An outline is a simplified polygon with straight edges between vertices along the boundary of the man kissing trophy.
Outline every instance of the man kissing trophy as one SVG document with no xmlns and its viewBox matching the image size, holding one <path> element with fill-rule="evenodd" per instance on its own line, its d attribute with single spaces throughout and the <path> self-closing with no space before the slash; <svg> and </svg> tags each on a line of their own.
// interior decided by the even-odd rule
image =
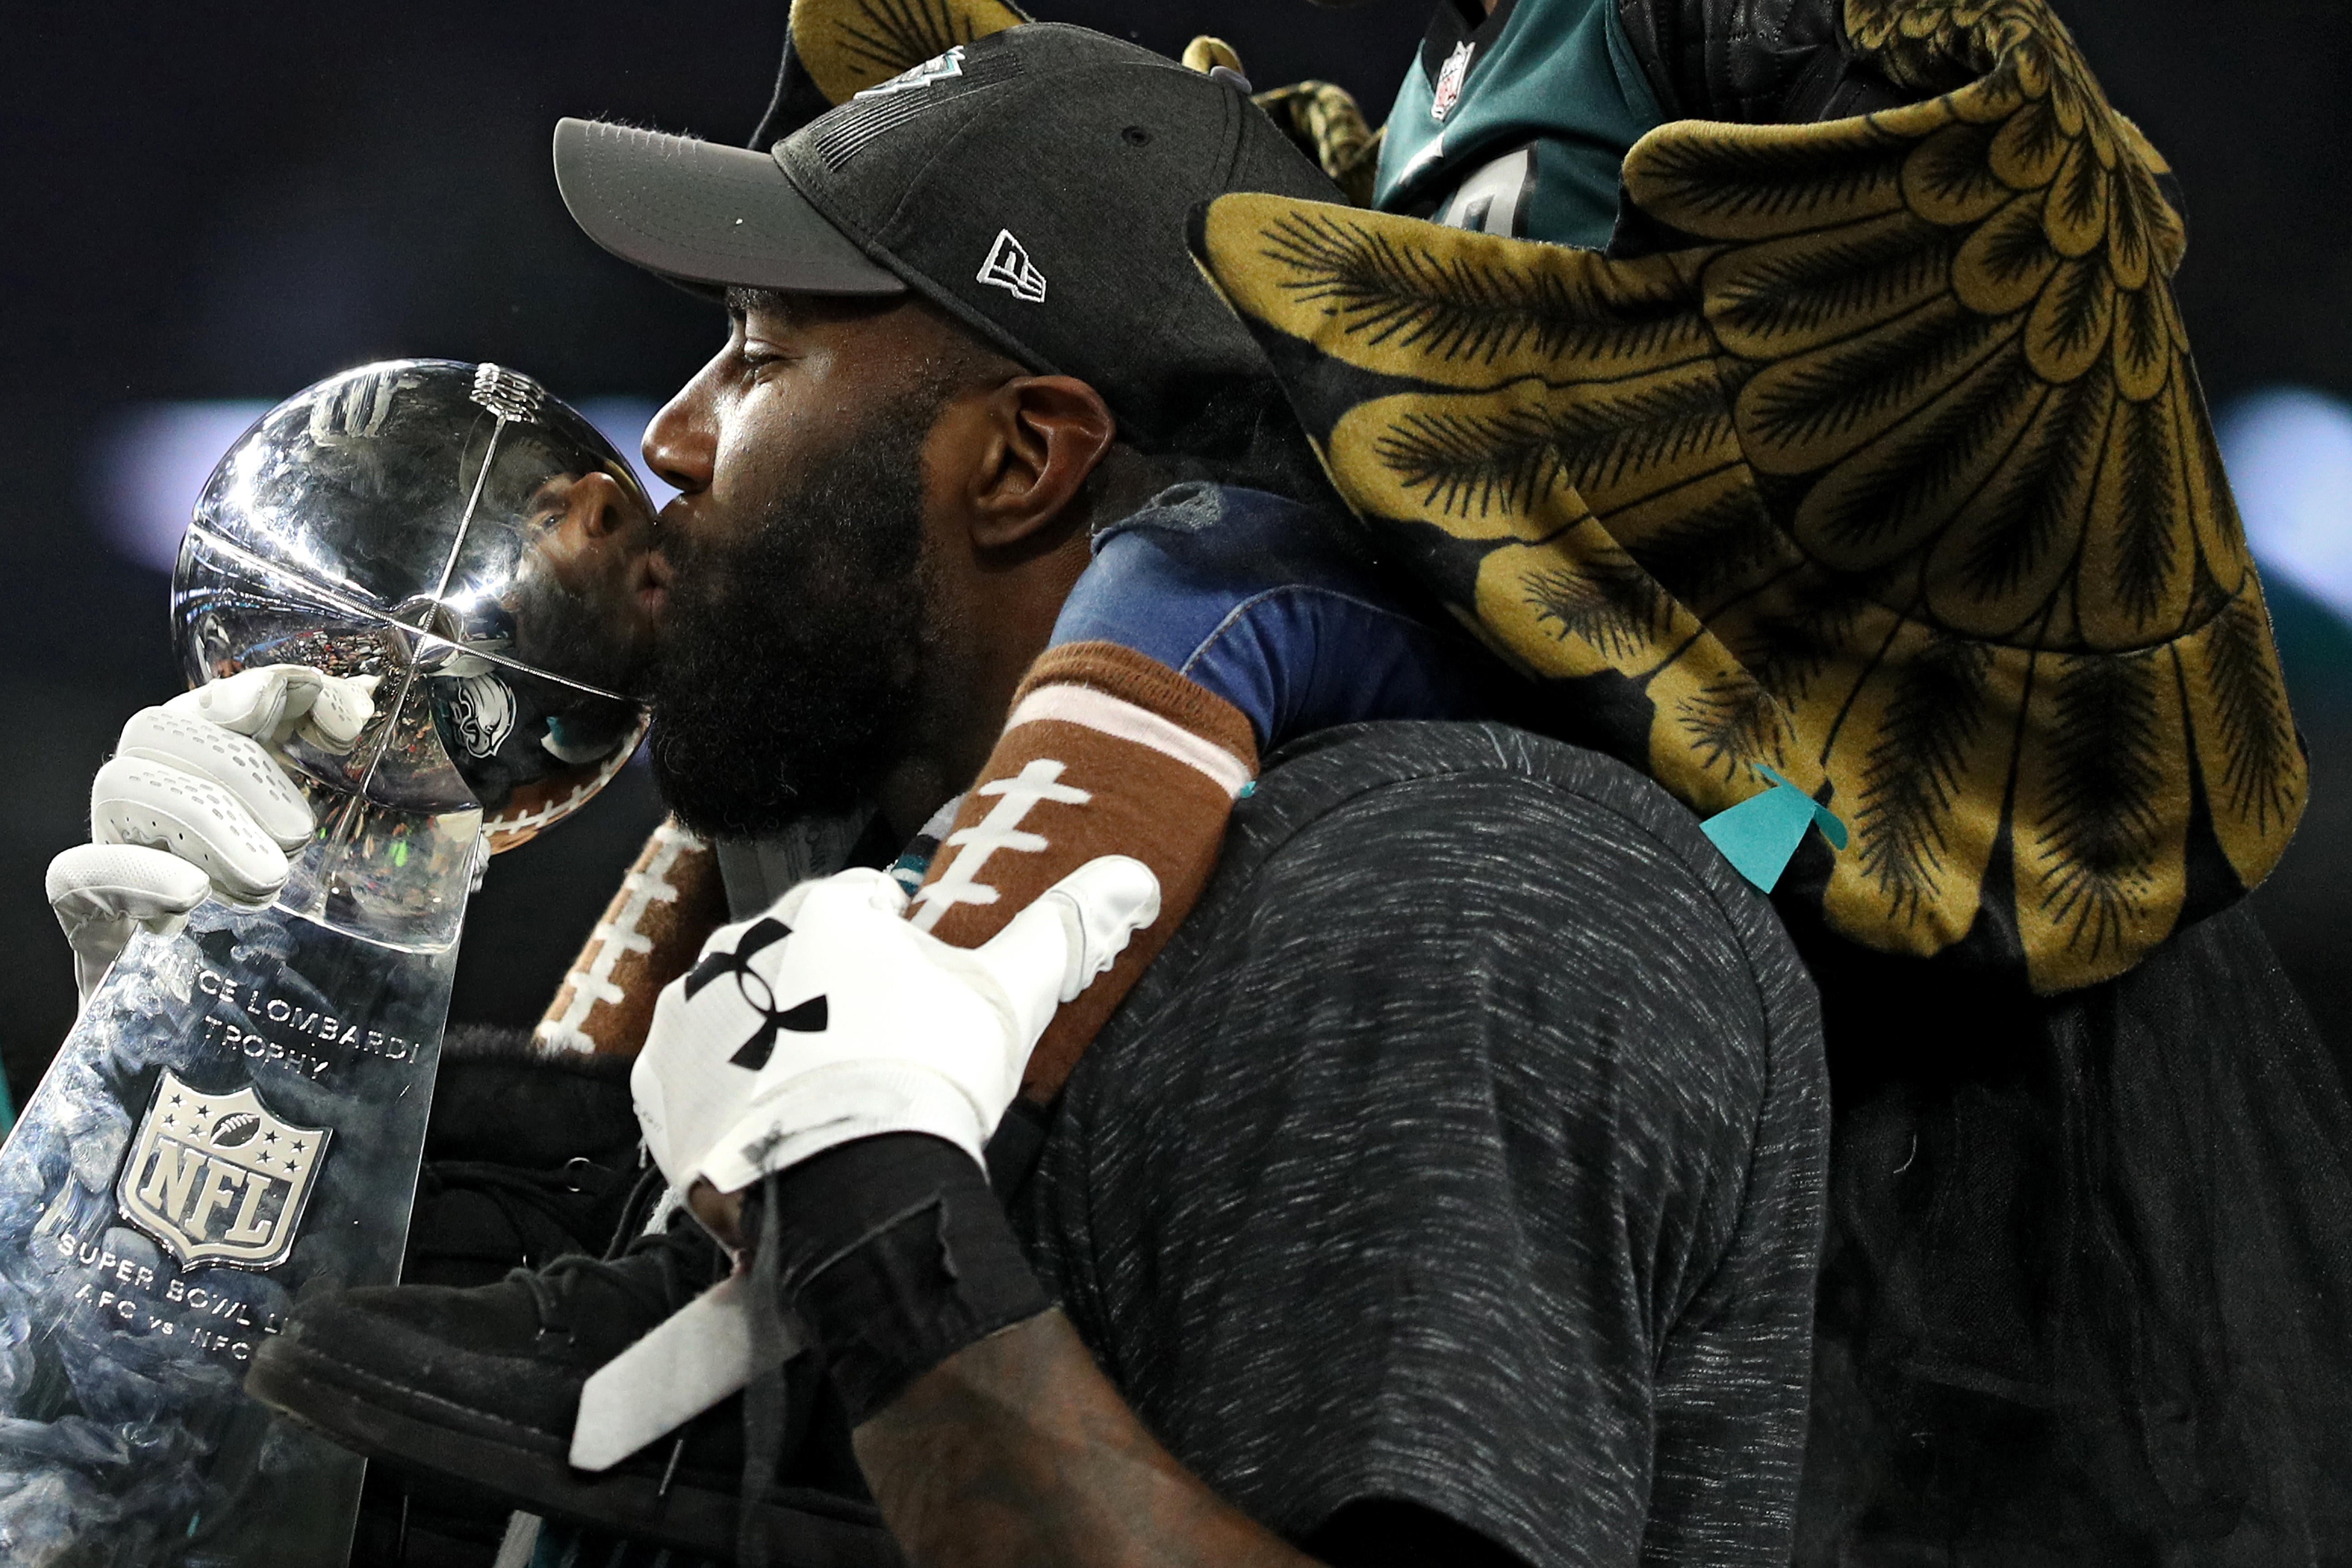
<svg viewBox="0 0 2352 1568">
<path fill-rule="evenodd" d="M 85 1005 L 0 1156 L 0 1559 L 14 1564 L 340 1563 L 349 1549 L 362 1461 L 269 1415 L 240 1392 L 245 1363 L 306 1292 L 395 1280 L 404 1243 L 464 910 L 484 855 L 521 842 L 581 805 L 628 759 L 646 726 L 639 691 L 651 631 L 645 573 L 655 514 L 629 467 L 587 422 L 526 377 L 495 365 L 418 360 L 373 364 L 326 379 L 269 411 L 221 461 L 199 501 L 174 573 L 171 625 L 193 690 L 134 716 L 93 787 L 93 843 L 58 857 L 48 889 L 75 948 Z"/>
</svg>

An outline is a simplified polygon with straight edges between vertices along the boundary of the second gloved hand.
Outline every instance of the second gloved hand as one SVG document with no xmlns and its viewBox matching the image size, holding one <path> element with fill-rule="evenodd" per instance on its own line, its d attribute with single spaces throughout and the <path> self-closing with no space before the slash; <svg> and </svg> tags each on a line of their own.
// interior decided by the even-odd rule
<svg viewBox="0 0 2352 1568">
<path fill-rule="evenodd" d="M 852 870 L 793 889 L 765 916 L 717 931 L 693 971 L 664 989 L 631 1082 L 655 1161 L 681 1193 L 699 1179 L 728 1194 L 843 1142 L 886 1132 L 925 1132 L 961 1146 L 976 1159 L 1016 1093 L 1031 1050 L 1059 1004 L 1076 996 L 1159 912 L 1159 884 L 1146 866 L 1122 856 L 1091 861 L 1047 890 L 982 947 L 954 948 L 906 921 L 904 891 L 883 871 Z"/>
<path fill-rule="evenodd" d="M 247 903 L 265 903 L 282 888 L 290 871 L 287 854 L 306 843 L 315 826 L 309 805 L 271 753 L 296 734 L 330 751 L 344 752 L 356 741 L 373 710 L 373 677 L 340 678 L 299 665 L 250 668 L 134 714 L 123 730 L 115 754 L 98 773 L 91 788 L 91 843 L 63 851 L 47 873 L 47 896 L 75 954 L 78 986 L 85 1005 L 136 929 L 169 932 L 209 893 Z"/>
</svg>

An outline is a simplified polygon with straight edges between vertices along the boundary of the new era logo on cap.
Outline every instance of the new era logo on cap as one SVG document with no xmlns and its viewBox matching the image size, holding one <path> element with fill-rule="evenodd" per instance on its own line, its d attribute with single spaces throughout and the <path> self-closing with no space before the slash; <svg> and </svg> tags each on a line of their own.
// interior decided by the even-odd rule
<svg viewBox="0 0 2352 1568">
<path fill-rule="evenodd" d="M 1031 303 L 1041 303 L 1046 299 L 1047 280 L 1031 260 L 1024 247 L 1008 229 L 1000 229 L 988 255 L 975 278 L 979 282 L 1005 289 L 1019 299 Z"/>
</svg>

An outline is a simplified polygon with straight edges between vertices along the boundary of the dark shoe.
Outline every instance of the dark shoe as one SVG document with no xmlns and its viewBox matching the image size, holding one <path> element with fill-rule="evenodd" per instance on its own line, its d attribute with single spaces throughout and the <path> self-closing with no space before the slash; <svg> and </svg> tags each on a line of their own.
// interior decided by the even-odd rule
<svg viewBox="0 0 2352 1568">
<path fill-rule="evenodd" d="M 498 1282 L 515 1268 L 536 1268 L 568 1252 L 604 1256 L 615 1236 L 640 1165 L 640 1133 L 627 1084 L 627 1059 L 540 1051 L 523 1031 L 458 1026 L 444 1044 L 402 1279 L 404 1283 L 465 1287 Z"/>
<path fill-rule="evenodd" d="M 743 1453 L 740 1397 L 724 1403 L 675 1436 L 602 1475 L 574 1470 L 566 1460 L 582 1384 L 593 1372 L 690 1300 L 713 1279 L 716 1249 L 691 1230 L 646 1237 L 613 1263 L 565 1257 L 535 1274 L 518 1271 L 502 1283 L 463 1290 L 425 1285 L 360 1289 L 300 1304 L 255 1358 L 245 1386 L 256 1398 L 352 1450 L 493 1497 L 517 1509 L 727 1561 L 733 1557 L 739 1532 Z M 900 1561 L 870 1503 L 803 1484 L 769 1487 L 758 1510 L 775 1563 L 789 1566 L 895 1564 Z M 825 1390 L 811 1357 L 787 1366 L 788 1453 L 792 1453 Z M 802 1467 L 787 1469 L 786 1481 L 804 1479 Z"/>
<path fill-rule="evenodd" d="M 407 1283 L 457 1287 L 495 1284 L 517 1268 L 536 1268 L 566 1253 L 604 1256 L 615 1237 L 642 1230 L 644 1214 L 628 1225 L 627 1209 L 642 1167 L 640 1136 L 627 1084 L 628 1060 L 539 1050 L 526 1030 L 456 1024 L 445 1037 L 401 1278 Z M 436 1484 L 410 1489 L 393 1468 L 378 1465 L 369 1469 L 352 1553 L 352 1568 L 491 1568 L 512 1511 L 494 1500 Z"/>
</svg>

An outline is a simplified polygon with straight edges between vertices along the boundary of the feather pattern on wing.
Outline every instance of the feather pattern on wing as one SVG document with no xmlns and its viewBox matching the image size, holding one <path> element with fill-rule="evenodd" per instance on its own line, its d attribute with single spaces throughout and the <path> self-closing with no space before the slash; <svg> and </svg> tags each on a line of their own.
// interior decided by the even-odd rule
<svg viewBox="0 0 2352 1568">
<path fill-rule="evenodd" d="M 2229 499 L 2170 285 L 2185 237 L 2146 138 L 2113 110 L 2043 0 L 1844 0 L 1851 42 L 1919 101 L 1854 120 L 1791 126 L 1678 121 L 1653 131 L 1624 160 L 1625 196 L 1682 248 L 1629 258 L 1499 238 L 1376 213 L 1250 195 L 1220 199 L 1196 223 L 1195 249 L 1211 279 L 1266 343 L 1344 499 L 1512 663 L 1554 683 L 1565 724 L 1610 728 L 1611 742 L 1701 813 L 1755 794 L 1767 763 L 1849 816 L 1855 841 L 1794 895 L 1816 900 L 1833 928 L 1873 948 L 2021 965 L 2039 990 L 2059 992 L 2119 973 L 2169 931 L 2260 881 L 2285 846 L 2307 789 L 2259 585 Z"/>
</svg>

